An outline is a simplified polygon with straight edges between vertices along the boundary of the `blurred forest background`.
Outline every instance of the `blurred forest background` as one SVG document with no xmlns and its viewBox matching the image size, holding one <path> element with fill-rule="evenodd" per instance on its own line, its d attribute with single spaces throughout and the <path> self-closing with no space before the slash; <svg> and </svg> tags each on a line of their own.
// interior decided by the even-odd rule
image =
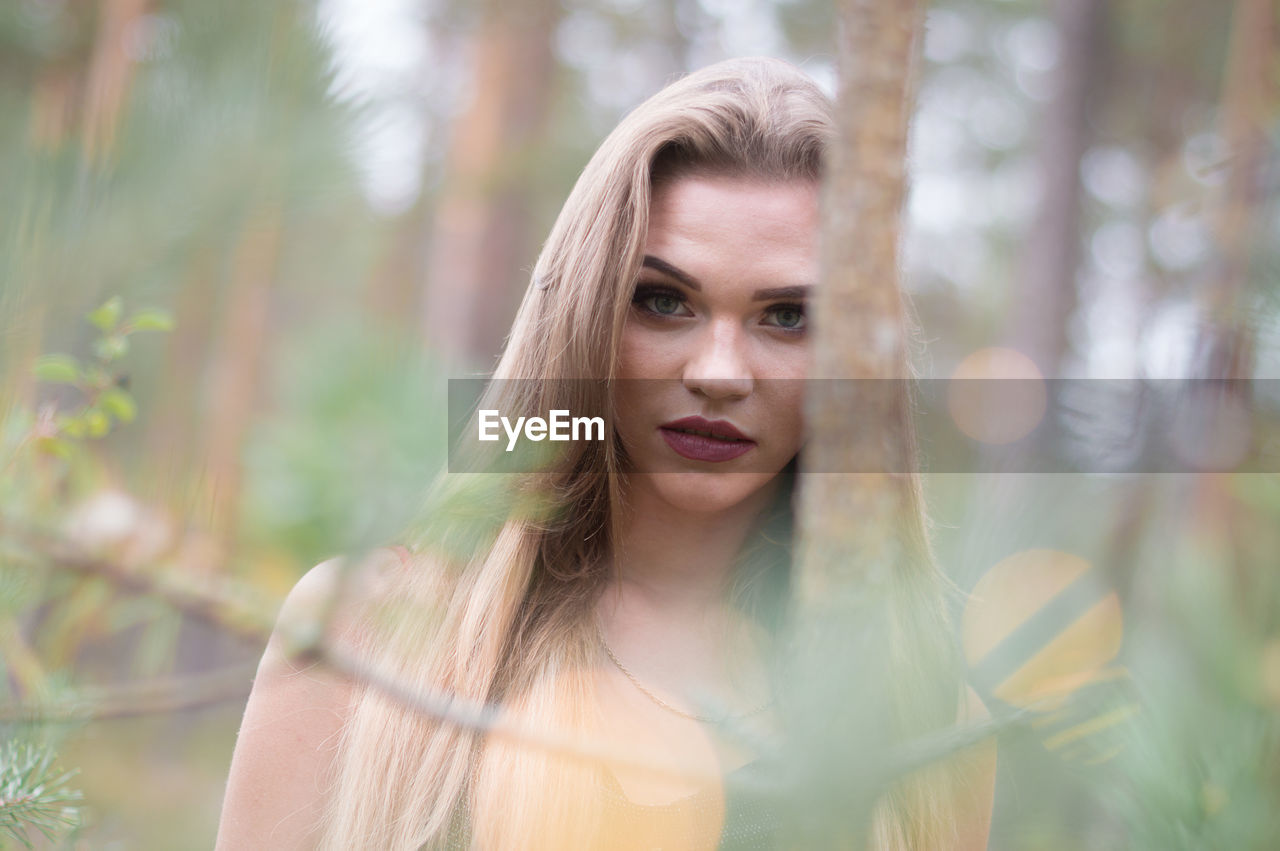
<svg viewBox="0 0 1280 851">
<path fill-rule="evenodd" d="M 445 454 L 445 379 L 490 370 L 542 239 L 585 160 L 622 115 L 676 74 L 732 55 L 767 54 L 794 60 L 835 93 L 834 8 L 816 0 L 481 0 L 222 0 L 4 0 L 0 10 L 0 648 L 0 847 L 41 823 L 74 848 L 207 848 L 212 844 L 236 730 L 275 607 L 300 574 L 324 558 L 386 543 L 410 521 Z M 1270 0 L 939 0 L 928 6 L 913 128 L 905 277 L 921 327 L 922 376 L 1010 374 L 1084 378 L 1280 378 L 1280 189 L 1278 15 Z M 1058 706 L 1003 734 L 992 849 L 1269 848 L 1280 828 L 1280 477 L 1274 472 L 1184 475 L 1034 475 L 993 471 L 926 477 L 941 562 L 974 599 L 956 614 L 975 683 L 996 714 L 1056 695 Z M 78 773 L 24 804 L 5 791 L 73 767 Z M 1248 434 L 1209 426 L 1201 437 L 1227 451 Z"/>
</svg>

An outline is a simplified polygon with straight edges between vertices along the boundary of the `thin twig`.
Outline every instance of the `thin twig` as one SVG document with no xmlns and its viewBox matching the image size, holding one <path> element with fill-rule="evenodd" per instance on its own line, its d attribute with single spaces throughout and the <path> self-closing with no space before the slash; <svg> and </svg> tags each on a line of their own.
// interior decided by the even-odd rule
<svg viewBox="0 0 1280 851">
<path fill-rule="evenodd" d="M 189 710 L 247 698 L 256 666 L 240 665 L 208 673 L 90 690 L 60 700 L 55 705 L 35 703 L 0 706 L 0 723 L 51 723 L 107 720 Z"/>
<path fill-rule="evenodd" d="M 320 637 L 324 631 L 314 629 L 315 624 L 302 624 L 295 628 L 277 623 L 276 629 L 284 634 L 291 660 L 300 664 L 319 663 L 345 675 L 358 684 L 366 684 L 387 694 L 408 708 L 441 721 L 483 733 L 510 739 L 568 757 L 602 761 L 612 766 L 636 768 L 682 780 L 702 783 L 718 781 L 718 776 L 681 761 L 677 763 L 625 752 L 596 738 L 527 726 L 501 715 L 499 708 L 451 694 L 436 692 L 420 692 L 374 670 L 353 655 Z M 14 537 L 53 568 L 103 578 L 130 592 L 158 597 L 183 612 L 215 626 L 265 643 L 272 630 L 257 625 L 264 622 L 261 612 L 208 589 L 166 582 L 159 574 L 131 571 L 108 560 L 80 553 L 66 543 L 46 534 L 19 530 L 10 522 L 0 522 L 4 535 Z M 108 717 L 120 717 L 134 707 L 125 704 L 102 706 Z M 0 707 L 0 717 L 30 715 L 30 708 Z"/>
<path fill-rule="evenodd" d="M 202 587 L 189 582 L 176 583 L 168 575 L 131 570 L 109 560 L 86 554 L 63 541 L 45 533 L 27 530 L 0 517 L 0 532 L 9 543 L 16 542 L 26 550 L 25 556 L 34 561 L 42 561 L 59 570 L 84 575 L 104 578 L 120 589 L 141 595 L 158 597 L 174 608 L 201 621 L 256 643 L 265 643 L 271 632 L 272 617 L 266 606 L 243 602 L 226 593 L 229 583 L 221 579 L 221 587 Z"/>
<path fill-rule="evenodd" d="M 442 692 L 420 690 L 375 670 L 354 654 L 324 639 L 316 624 L 276 625 L 292 662 L 299 664 L 319 663 L 359 683 L 381 691 L 412 710 L 447 723 L 563 756 L 704 784 L 721 782 L 719 775 L 694 766 L 686 760 L 671 761 L 621 749 L 598 737 L 531 726 L 504 714 L 501 707 Z M 17 531 L 11 523 L 0 523 L 5 534 L 15 537 L 54 568 L 103 578 L 134 593 L 156 596 L 181 611 L 215 626 L 265 643 L 271 633 L 260 610 L 208 589 L 164 581 L 159 574 L 131 571 L 107 560 L 82 554 L 64 542 L 43 534 Z M 102 719 L 189 708 L 238 697 L 213 686 L 243 674 L 225 672 L 156 686 L 157 695 L 144 695 L 136 688 L 105 695 L 78 710 L 72 706 L 57 717 Z M 1006 727 L 1022 721 L 1027 712 L 942 733 L 903 752 L 900 765 L 921 765 L 992 735 Z M 50 707 L 9 707 L 0 707 L 0 721 L 50 717 Z M 177 692 L 185 688 L 198 692 L 184 699 Z"/>
</svg>

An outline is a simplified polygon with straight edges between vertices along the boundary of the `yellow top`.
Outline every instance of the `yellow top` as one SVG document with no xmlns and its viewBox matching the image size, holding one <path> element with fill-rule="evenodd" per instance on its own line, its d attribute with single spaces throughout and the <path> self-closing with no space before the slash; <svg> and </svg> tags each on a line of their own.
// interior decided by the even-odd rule
<svg viewBox="0 0 1280 851">
<path fill-rule="evenodd" d="M 728 774 L 721 788 L 707 788 L 667 804 L 642 806 L 628 799 L 611 771 L 601 767 L 601 787 L 605 792 L 600 851 L 738 851 L 773 849 L 778 824 L 776 809 L 759 796 L 750 796 L 738 785 L 761 771 L 763 764 L 758 760 L 742 766 Z M 446 846 L 450 849 L 466 849 L 469 845 L 469 815 L 464 809 L 462 817 L 451 832 Z"/>
</svg>

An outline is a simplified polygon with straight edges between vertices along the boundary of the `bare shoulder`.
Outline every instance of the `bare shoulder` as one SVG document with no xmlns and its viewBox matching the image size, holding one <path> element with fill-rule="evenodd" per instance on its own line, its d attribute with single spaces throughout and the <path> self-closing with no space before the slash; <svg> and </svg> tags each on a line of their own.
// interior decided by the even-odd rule
<svg viewBox="0 0 1280 851">
<path fill-rule="evenodd" d="M 353 566 L 344 559 L 331 559 L 312 567 L 295 585 L 282 604 L 275 627 L 262 656 L 244 714 L 230 768 L 217 839 L 218 850 L 269 847 L 276 849 L 313 847 L 329 784 L 334 778 L 339 741 L 355 692 L 355 683 L 320 660 L 298 658 L 292 651 L 310 630 L 323 628 L 327 641 L 345 641 L 359 625 L 359 599 L 376 592 L 379 584 L 389 580 L 401 559 L 390 549 L 380 550 Z"/>
<path fill-rule="evenodd" d="M 404 561 L 392 548 L 378 548 L 360 560 L 343 557 L 332 558 L 314 566 L 301 577 L 286 597 L 279 611 L 272 640 L 282 650 L 288 649 L 290 639 L 302 641 L 315 629 L 322 628 L 330 640 L 351 640 L 360 628 L 365 604 L 384 596 L 394 583 Z"/>
</svg>

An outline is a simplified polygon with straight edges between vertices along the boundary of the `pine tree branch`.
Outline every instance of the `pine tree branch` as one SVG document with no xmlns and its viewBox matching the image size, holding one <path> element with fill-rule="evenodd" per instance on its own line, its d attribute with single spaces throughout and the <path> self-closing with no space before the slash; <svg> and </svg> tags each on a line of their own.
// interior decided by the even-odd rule
<svg viewBox="0 0 1280 851">
<path fill-rule="evenodd" d="M 73 827 L 80 821 L 77 805 L 83 798 L 82 792 L 67 787 L 76 770 L 58 773 L 52 769 L 53 753 L 49 749 L 9 740 L 0 751 L 0 836 L 6 834 L 29 848 L 33 847 L 27 835 L 30 828 L 37 829 L 52 843 L 61 829 Z"/>
</svg>

